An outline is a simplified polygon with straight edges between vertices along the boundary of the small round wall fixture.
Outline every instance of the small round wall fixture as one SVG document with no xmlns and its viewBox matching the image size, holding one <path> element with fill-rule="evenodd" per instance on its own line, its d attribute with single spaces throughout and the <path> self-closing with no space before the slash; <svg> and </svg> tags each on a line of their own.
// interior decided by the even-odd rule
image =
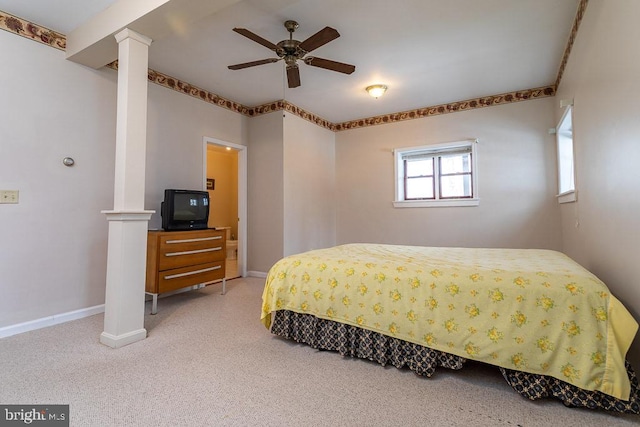
<svg viewBox="0 0 640 427">
<path fill-rule="evenodd" d="M 365 91 L 366 90 L 369 94 L 369 95 L 377 99 L 378 98 L 384 94 L 388 88 L 386 85 L 378 84 L 366 87 Z"/>
<path fill-rule="evenodd" d="M 74 159 L 70 157 L 66 157 L 64 158 L 63 158 L 62 162 L 65 166 L 70 167 L 74 165 L 75 163 Z"/>
</svg>

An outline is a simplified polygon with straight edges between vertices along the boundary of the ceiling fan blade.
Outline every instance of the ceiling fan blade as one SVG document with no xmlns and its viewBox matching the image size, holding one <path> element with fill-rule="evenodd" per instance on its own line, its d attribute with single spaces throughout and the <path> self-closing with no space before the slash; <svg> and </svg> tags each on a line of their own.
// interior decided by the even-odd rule
<svg viewBox="0 0 640 427">
<path fill-rule="evenodd" d="M 288 87 L 291 88 L 295 88 L 300 86 L 300 76 L 299 69 L 297 65 L 290 65 L 292 66 L 287 66 L 286 70 L 288 83 Z"/>
<path fill-rule="evenodd" d="M 304 58 L 304 62 L 309 65 L 330 70 L 340 72 L 346 74 L 352 74 L 355 70 L 355 66 L 348 64 L 330 60 L 316 57 L 308 57 Z"/>
<path fill-rule="evenodd" d="M 315 34 L 311 36 L 304 41 L 300 43 L 299 47 L 306 52 L 310 52 L 335 39 L 341 36 L 338 31 L 330 27 L 326 27 Z"/>
<path fill-rule="evenodd" d="M 271 50 L 275 51 L 277 50 L 277 46 L 271 42 L 244 28 L 233 28 L 233 32 L 234 31 L 260 44 L 266 47 Z"/>
<path fill-rule="evenodd" d="M 280 60 L 279 58 L 271 58 L 267 59 L 259 60 L 245 63 L 237 64 L 228 66 L 229 69 L 233 70 L 237 70 L 255 66 L 276 62 Z"/>
</svg>

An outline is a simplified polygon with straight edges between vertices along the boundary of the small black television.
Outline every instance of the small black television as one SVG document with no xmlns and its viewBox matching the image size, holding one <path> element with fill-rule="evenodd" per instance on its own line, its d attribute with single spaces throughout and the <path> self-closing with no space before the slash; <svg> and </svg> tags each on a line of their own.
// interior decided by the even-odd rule
<svg viewBox="0 0 640 427">
<path fill-rule="evenodd" d="M 208 191 L 191 190 L 165 189 L 164 196 L 164 200 L 161 205 L 162 228 L 167 231 L 196 230 L 208 228 L 209 206 L 209 195 Z"/>
</svg>

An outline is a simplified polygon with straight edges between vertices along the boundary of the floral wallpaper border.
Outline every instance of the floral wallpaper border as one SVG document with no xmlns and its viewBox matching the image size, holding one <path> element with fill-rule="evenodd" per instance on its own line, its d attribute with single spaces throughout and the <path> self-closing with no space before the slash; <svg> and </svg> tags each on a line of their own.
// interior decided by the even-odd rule
<svg viewBox="0 0 640 427">
<path fill-rule="evenodd" d="M 581 0 L 574 21 L 570 34 L 557 75 L 555 83 L 556 89 L 559 85 L 568 61 L 579 27 L 585 12 L 588 4 L 588 0 Z"/>
<path fill-rule="evenodd" d="M 505 104 L 522 101 L 554 96 L 557 88 L 553 85 L 543 87 L 510 92 L 502 94 L 483 97 L 427 107 L 395 113 L 360 119 L 334 124 L 295 105 L 283 100 L 276 101 L 249 109 L 249 116 L 256 116 L 282 110 L 289 112 L 320 126 L 335 132 L 358 128 L 422 118 L 456 112 L 466 111 L 474 109 Z"/>
<path fill-rule="evenodd" d="M 339 131 L 369 126 L 392 123 L 401 121 L 421 118 L 450 113 L 470 110 L 480 108 L 505 104 L 522 101 L 546 97 L 555 95 L 556 87 L 554 85 L 544 87 L 511 92 L 498 95 L 477 98 L 456 102 L 421 108 L 418 109 L 355 120 L 340 123 L 335 126 L 335 131 Z"/>
<path fill-rule="evenodd" d="M 2 11 L 0 11 L 0 29 L 15 33 L 19 35 L 64 51 L 66 48 L 66 36 L 46 28 L 30 22 Z"/>
<path fill-rule="evenodd" d="M 286 111 L 315 124 L 321 127 L 334 131 L 336 125 L 331 122 L 305 110 L 285 100 L 278 100 L 270 103 L 254 107 L 251 109 L 250 116 L 256 116 L 276 111 Z"/>
<path fill-rule="evenodd" d="M 236 102 L 229 100 L 218 95 L 165 74 L 148 68 L 148 80 L 153 83 L 176 91 L 199 99 L 206 102 L 250 117 L 253 109 Z M 115 70 L 118 70 L 118 61 L 116 60 L 106 66 Z"/>
<path fill-rule="evenodd" d="M 454 102 L 372 117 L 353 120 L 340 123 L 333 123 L 301 108 L 285 100 L 279 100 L 253 107 L 248 107 L 160 72 L 148 69 L 148 80 L 156 84 L 199 99 L 217 106 L 251 117 L 283 110 L 295 115 L 334 132 L 433 116 L 540 98 L 554 96 L 563 74 L 581 21 L 589 0 L 581 0 L 576 15 L 567 45 L 560 65 L 555 84 L 543 87 L 516 91 L 495 95 Z M 5 30 L 64 51 L 66 47 L 66 36 L 2 11 L 0 11 L 0 29 Z M 117 60 L 106 66 L 117 71 Z"/>
</svg>

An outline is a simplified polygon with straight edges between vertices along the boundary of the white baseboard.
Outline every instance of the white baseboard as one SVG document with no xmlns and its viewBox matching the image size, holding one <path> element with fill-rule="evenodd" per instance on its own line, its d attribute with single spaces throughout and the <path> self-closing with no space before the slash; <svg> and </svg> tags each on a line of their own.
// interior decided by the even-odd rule
<svg viewBox="0 0 640 427">
<path fill-rule="evenodd" d="M 26 322 L 0 328 L 0 338 L 3 338 L 18 334 L 43 328 L 90 316 L 97 314 L 103 313 L 105 309 L 104 304 L 50 316 Z"/>
<path fill-rule="evenodd" d="M 252 271 L 247 271 L 247 276 L 252 277 L 265 278 L 267 277 L 267 273 L 266 272 Z"/>
<path fill-rule="evenodd" d="M 141 329 L 116 336 L 113 335 L 106 332 L 103 332 L 100 337 L 100 342 L 103 344 L 116 349 L 133 343 L 144 339 L 147 337 L 147 333 L 146 329 L 142 328 Z"/>
<path fill-rule="evenodd" d="M 3 338 L 51 326 L 87 317 L 97 314 L 104 313 L 105 309 L 104 304 L 45 317 L 26 322 L 0 328 L 0 338 Z M 252 271 L 248 271 L 246 275 L 250 277 L 267 278 L 267 272 Z M 170 293 L 172 294 L 189 291 L 192 288 L 186 288 Z M 160 297 L 168 296 L 169 294 L 160 295 Z"/>
</svg>

